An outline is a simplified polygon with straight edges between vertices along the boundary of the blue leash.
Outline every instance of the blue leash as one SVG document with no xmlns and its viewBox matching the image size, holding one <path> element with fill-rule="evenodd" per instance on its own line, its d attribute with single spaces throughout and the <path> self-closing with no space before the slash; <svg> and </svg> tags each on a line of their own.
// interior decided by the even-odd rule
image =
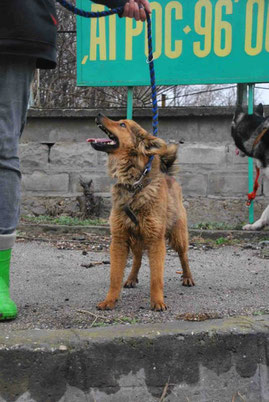
<svg viewBox="0 0 269 402">
<path fill-rule="evenodd" d="M 153 117 L 152 119 L 153 135 L 157 137 L 158 131 L 158 114 L 157 97 L 157 93 L 155 81 L 155 73 L 153 57 L 152 36 L 151 20 L 149 15 L 146 11 L 147 23 L 148 51 L 148 58 L 147 62 L 149 65 L 151 83 L 152 101 L 152 107 Z M 124 8 L 122 7 L 117 8 L 109 10 L 98 12 L 89 12 L 77 8 L 65 0 L 55 0 L 65 8 L 74 14 L 82 17 L 89 18 L 94 18 L 103 17 L 115 14 L 122 14 Z M 151 169 L 151 166 L 154 156 L 151 156 L 143 172 L 142 177 L 146 175 Z"/>
<path fill-rule="evenodd" d="M 121 7 L 100 12 L 88 12 L 77 8 L 65 0 L 56 0 L 58 3 L 71 12 L 76 15 L 87 18 L 94 18 L 103 17 L 115 14 L 121 14 L 123 11 L 123 7 Z"/>
</svg>

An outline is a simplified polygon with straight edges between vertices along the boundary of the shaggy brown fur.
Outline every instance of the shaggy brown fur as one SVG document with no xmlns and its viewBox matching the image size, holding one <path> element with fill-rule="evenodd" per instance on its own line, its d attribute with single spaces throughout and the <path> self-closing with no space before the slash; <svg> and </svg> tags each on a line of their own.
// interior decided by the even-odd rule
<svg viewBox="0 0 269 402">
<path fill-rule="evenodd" d="M 130 248 L 133 254 L 133 266 L 128 278 L 123 286 L 128 288 L 135 287 L 138 282 L 138 273 L 140 268 L 143 251 L 147 251 L 149 259 L 151 275 L 151 306 L 153 310 L 161 311 L 166 309 L 163 294 L 163 278 L 166 249 L 165 239 L 167 239 L 171 247 L 178 252 L 183 271 L 182 282 L 183 286 L 193 286 L 194 282 L 190 271 L 187 254 L 188 248 L 188 236 L 186 212 L 182 202 L 182 195 L 180 186 L 170 174 L 173 170 L 176 159 L 177 145 L 167 145 L 162 139 L 154 137 L 148 133 L 132 120 L 113 121 L 100 114 L 96 120 L 99 127 L 108 135 L 109 139 L 101 140 L 90 139 L 88 140 L 94 148 L 108 153 L 109 159 L 108 165 L 110 175 L 118 181 L 112 188 L 113 203 L 110 220 L 112 239 L 110 249 L 111 261 L 110 286 L 106 299 L 97 305 L 100 310 L 113 309 L 121 291 L 124 270 Z M 151 172 L 142 179 L 142 189 L 135 190 L 133 185 L 140 178 L 151 155 L 154 155 Z M 126 210 L 126 205 L 135 216 L 135 220 L 131 219 Z"/>
</svg>

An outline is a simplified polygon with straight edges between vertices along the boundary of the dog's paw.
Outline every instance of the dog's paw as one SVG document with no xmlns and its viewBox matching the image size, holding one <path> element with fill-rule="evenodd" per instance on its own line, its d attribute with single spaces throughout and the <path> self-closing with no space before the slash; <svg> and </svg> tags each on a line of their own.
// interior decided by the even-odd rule
<svg viewBox="0 0 269 402">
<path fill-rule="evenodd" d="M 114 309 L 116 302 L 117 301 L 109 300 L 103 300 L 105 301 L 101 302 L 96 306 L 98 310 L 110 310 Z"/>
<path fill-rule="evenodd" d="M 250 231 L 259 230 L 260 228 L 260 227 L 254 224 L 247 224 L 243 226 L 243 230 Z"/>
<path fill-rule="evenodd" d="M 124 284 L 124 288 L 132 288 L 136 287 L 137 283 L 139 282 L 137 278 L 133 279 L 129 279 L 129 277 Z"/>
<path fill-rule="evenodd" d="M 163 311 L 167 310 L 167 307 L 164 302 L 160 301 L 152 301 L 151 304 L 151 310 L 156 311 Z"/>
<path fill-rule="evenodd" d="M 192 287 L 190 286 L 195 286 L 195 282 L 193 281 L 192 277 L 183 277 L 182 275 L 182 285 L 185 286 Z"/>
</svg>

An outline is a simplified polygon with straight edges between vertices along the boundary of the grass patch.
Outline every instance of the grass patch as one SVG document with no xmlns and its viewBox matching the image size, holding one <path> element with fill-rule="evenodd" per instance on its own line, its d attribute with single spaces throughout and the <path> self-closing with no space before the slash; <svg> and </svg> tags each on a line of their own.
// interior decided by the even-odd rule
<svg viewBox="0 0 269 402">
<path fill-rule="evenodd" d="M 253 312 L 253 315 L 256 316 L 261 316 L 267 314 L 267 312 L 265 311 L 257 311 Z"/>
<path fill-rule="evenodd" d="M 61 225 L 76 226 L 104 225 L 108 223 L 107 220 L 103 219 L 82 219 L 75 217 L 64 216 L 64 215 L 56 217 L 53 217 L 45 215 L 41 215 L 36 217 L 32 216 L 23 216 L 21 217 L 21 221 L 25 223 L 49 224 Z"/>
<path fill-rule="evenodd" d="M 119 317 L 121 318 L 114 320 L 117 321 L 120 323 L 123 323 L 136 324 L 137 322 L 136 318 L 126 317 Z"/>
<path fill-rule="evenodd" d="M 105 327 L 109 325 L 109 323 L 103 322 L 94 322 L 91 326 L 92 328 L 97 327 Z"/>
<path fill-rule="evenodd" d="M 221 245 L 223 245 L 231 242 L 231 239 L 226 238 L 222 237 L 219 238 L 215 240 L 216 244 L 220 246 Z"/>
</svg>

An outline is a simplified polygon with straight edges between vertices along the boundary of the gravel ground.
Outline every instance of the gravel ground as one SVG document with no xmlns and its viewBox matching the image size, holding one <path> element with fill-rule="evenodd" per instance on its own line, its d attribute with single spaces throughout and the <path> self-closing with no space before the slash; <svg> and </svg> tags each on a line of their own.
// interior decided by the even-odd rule
<svg viewBox="0 0 269 402">
<path fill-rule="evenodd" d="M 238 315 L 264 314 L 269 312 L 269 294 L 268 290 L 269 276 L 269 249 L 268 242 L 252 244 L 240 243 L 232 245 L 220 245 L 222 241 L 207 243 L 192 243 L 189 252 L 190 265 L 196 285 L 191 288 L 181 286 L 180 274 L 176 273 L 181 269 L 178 257 L 172 250 L 168 250 L 165 265 L 165 299 L 169 309 L 162 313 L 150 311 L 149 292 L 150 275 L 147 257 L 143 258 L 138 287 L 134 289 L 123 289 L 121 299 L 113 311 L 101 312 L 95 309 L 96 304 L 104 298 L 109 285 L 109 238 L 104 236 L 92 236 L 87 234 L 86 238 L 78 235 L 71 238 L 54 239 L 50 238 L 45 241 L 28 241 L 22 238 L 15 244 L 12 261 L 11 284 L 11 293 L 19 308 L 19 317 L 14 321 L 0 323 L 3 329 L 45 329 L 82 328 L 119 324 L 168 322 L 174 320 L 185 320 L 194 321 Z M 131 258 L 129 258 L 125 274 L 126 278 L 131 267 Z"/>
</svg>

